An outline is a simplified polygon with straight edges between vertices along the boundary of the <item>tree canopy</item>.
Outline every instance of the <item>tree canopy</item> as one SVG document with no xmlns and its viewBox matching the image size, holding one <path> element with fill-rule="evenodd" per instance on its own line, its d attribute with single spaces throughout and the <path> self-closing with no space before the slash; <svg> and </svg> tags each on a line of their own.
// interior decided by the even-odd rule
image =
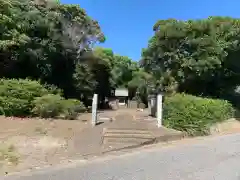
<svg viewBox="0 0 240 180">
<path fill-rule="evenodd" d="M 238 58 L 240 51 L 239 41 L 240 29 L 240 20 L 229 17 L 210 17 L 206 19 L 182 21 L 173 19 L 163 20 L 159 20 L 153 27 L 155 34 L 149 41 L 147 48 L 143 49 L 141 64 L 147 72 L 152 73 L 158 82 L 158 88 L 164 91 L 177 91 L 209 96 L 220 96 L 236 87 L 239 83 L 240 67 L 238 62 Z"/>
</svg>

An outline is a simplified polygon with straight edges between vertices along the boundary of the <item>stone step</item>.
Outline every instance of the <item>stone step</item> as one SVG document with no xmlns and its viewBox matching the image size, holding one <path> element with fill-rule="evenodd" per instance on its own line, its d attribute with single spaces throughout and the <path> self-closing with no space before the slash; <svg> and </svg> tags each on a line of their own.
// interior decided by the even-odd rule
<svg viewBox="0 0 240 180">
<path fill-rule="evenodd" d="M 147 142 L 151 142 L 155 141 L 155 138 L 140 138 L 128 137 L 123 138 L 109 137 L 104 137 L 103 142 L 103 144 L 107 145 L 112 144 L 110 145 L 115 144 L 124 144 L 122 143 L 127 144 L 143 144 Z"/>
<path fill-rule="evenodd" d="M 143 144 L 150 141 L 151 142 L 155 140 L 154 136 L 147 130 L 131 129 L 105 129 L 103 133 L 103 144 L 107 145 L 108 146 L 110 144 L 114 146 L 116 146 L 119 144 Z"/>
</svg>

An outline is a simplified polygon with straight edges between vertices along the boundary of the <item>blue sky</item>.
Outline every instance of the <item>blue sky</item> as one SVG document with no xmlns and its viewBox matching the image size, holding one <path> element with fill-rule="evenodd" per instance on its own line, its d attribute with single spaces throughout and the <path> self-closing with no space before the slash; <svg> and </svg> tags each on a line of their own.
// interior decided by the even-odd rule
<svg viewBox="0 0 240 180">
<path fill-rule="evenodd" d="M 74 4 L 78 4 L 94 19 L 98 21 L 107 39 L 105 43 L 100 46 L 112 48 L 115 53 L 128 56 L 134 60 L 139 60 L 142 48 L 146 47 L 148 39 L 153 35 L 152 27 L 158 19 L 165 19 L 172 18 L 184 20 L 191 19 L 205 18 L 209 16 L 218 15 L 225 16 L 240 17 L 240 13 L 239 9 L 240 5 L 240 0 L 199 0 L 197 1 L 191 0 L 123 0 L 62 0 L 63 3 Z"/>
</svg>

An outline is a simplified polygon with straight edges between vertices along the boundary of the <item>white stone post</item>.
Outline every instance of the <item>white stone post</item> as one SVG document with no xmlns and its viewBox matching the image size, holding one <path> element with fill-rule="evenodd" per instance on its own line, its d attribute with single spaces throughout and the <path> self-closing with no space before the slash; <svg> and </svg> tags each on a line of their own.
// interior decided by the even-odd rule
<svg viewBox="0 0 240 180">
<path fill-rule="evenodd" d="M 94 94 L 92 102 L 92 123 L 91 121 L 93 127 L 94 126 L 97 124 L 97 112 L 98 98 L 98 94 Z"/>
<path fill-rule="evenodd" d="M 158 94 L 157 97 L 157 126 L 160 127 L 162 126 L 162 102 L 163 98 L 162 94 Z"/>
</svg>

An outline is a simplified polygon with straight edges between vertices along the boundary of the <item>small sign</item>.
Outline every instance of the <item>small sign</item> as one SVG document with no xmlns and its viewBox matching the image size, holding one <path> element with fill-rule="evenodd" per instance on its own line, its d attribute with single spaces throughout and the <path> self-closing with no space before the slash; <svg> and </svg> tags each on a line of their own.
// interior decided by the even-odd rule
<svg viewBox="0 0 240 180">
<path fill-rule="evenodd" d="M 126 97 L 128 96 L 128 89 L 116 89 L 115 92 L 115 96 Z"/>
</svg>

